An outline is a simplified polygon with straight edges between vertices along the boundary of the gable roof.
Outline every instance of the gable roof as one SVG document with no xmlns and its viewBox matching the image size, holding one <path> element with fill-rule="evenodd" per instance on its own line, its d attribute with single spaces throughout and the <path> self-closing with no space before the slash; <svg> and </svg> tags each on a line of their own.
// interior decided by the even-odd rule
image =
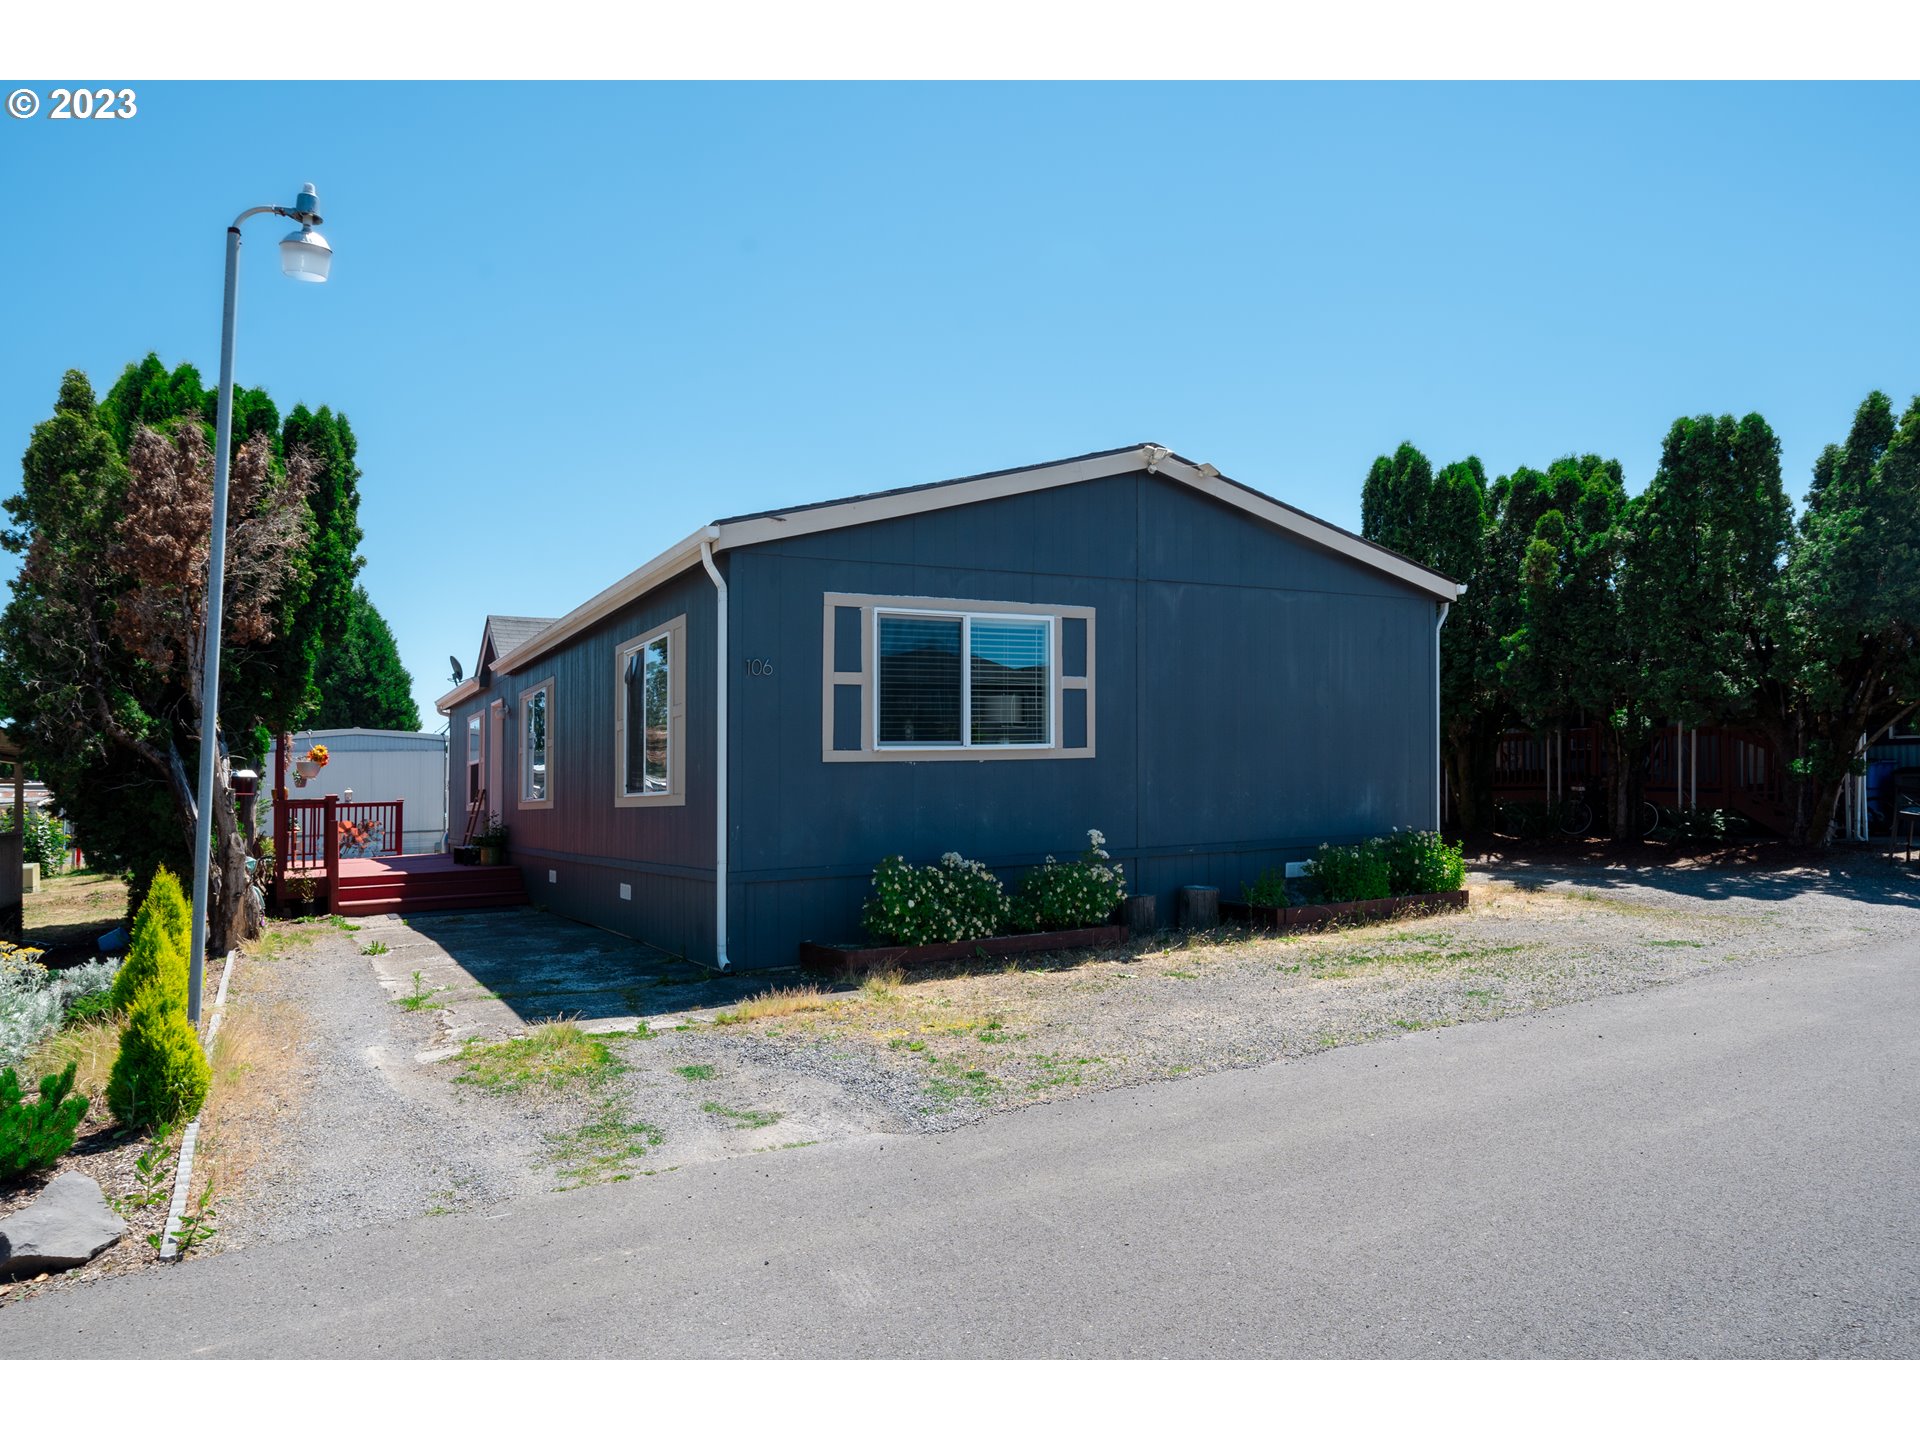
<svg viewBox="0 0 1920 1440">
<path fill-rule="evenodd" d="M 1443 602 L 1456 599 L 1463 588 L 1446 575 L 1220 474 L 1212 465 L 1193 462 L 1158 444 L 1144 443 L 1045 463 L 736 516 L 706 525 L 510 650 L 496 652 L 495 671 L 514 672 L 669 579 L 701 563 L 703 544 L 715 553 L 784 538 L 859 525 L 1140 471 L 1174 480 L 1310 542 L 1394 578 Z M 436 703 L 442 712 L 466 697 L 462 687 Z"/>
<path fill-rule="evenodd" d="M 495 658 L 509 653 L 555 622 L 551 618 L 499 615 L 490 614 L 487 618 L 483 635 L 483 664 L 485 641 L 492 640 Z"/>
<path fill-rule="evenodd" d="M 488 614 L 486 618 L 478 654 L 471 674 L 452 690 L 435 702 L 437 712 L 444 713 L 478 692 L 491 660 L 496 663 L 500 656 L 522 646 L 555 622 L 548 618 Z"/>
</svg>

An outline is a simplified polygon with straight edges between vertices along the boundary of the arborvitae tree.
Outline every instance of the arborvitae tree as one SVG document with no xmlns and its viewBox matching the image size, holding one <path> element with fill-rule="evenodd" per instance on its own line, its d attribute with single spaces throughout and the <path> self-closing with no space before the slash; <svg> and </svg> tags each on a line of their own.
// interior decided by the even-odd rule
<svg viewBox="0 0 1920 1440">
<path fill-rule="evenodd" d="M 1434 477 L 1429 459 L 1410 442 L 1402 442 L 1392 457 L 1380 456 L 1373 462 L 1362 488 L 1362 536 L 1425 563 L 1421 553 L 1437 543 L 1429 513 L 1433 498 Z"/>
<path fill-rule="evenodd" d="M 302 694 L 283 696 L 283 705 L 262 707 L 290 718 L 269 720 L 277 730 L 311 722 L 324 697 L 315 679 L 327 655 L 344 643 L 354 616 L 356 578 L 364 562 L 357 555 L 362 535 L 358 520 L 360 470 L 356 463 L 357 444 L 346 418 L 324 407 L 314 413 L 299 405 L 288 416 L 281 436 L 285 454 L 304 452 L 312 457 L 314 484 L 308 500 L 312 517 L 311 542 L 305 557 L 308 579 L 304 602 L 291 616 L 281 644 L 289 669 L 306 681 Z"/>
<path fill-rule="evenodd" d="M 152 904 L 151 892 L 135 916 L 129 946 L 114 981 L 112 1003 L 115 1010 L 126 1011 L 141 990 L 150 986 L 158 986 L 184 1006 L 187 998 L 189 953 L 180 945 L 178 936 L 163 913 Z"/>
<path fill-rule="evenodd" d="M 1500 631 L 1494 623 L 1499 587 L 1488 572 L 1489 524 L 1487 484 L 1483 466 L 1476 456 L 1434 472 L 1423 452 L 1404 442 L 1391 457 L 1378 457 L 1371 468 L 1363 490 L 1363 535 L 1466 584 L 1466 592 L 1453 606 L 1441 637 L 1441 746 L 1461 825 L 1469 833 L 1480 833 L 1492 824 L 1492 775 L 1499 737 L 1510 713 L 1499 686 Z"/>
<path fill-rule="evenodd" d="M 1820 457 L 1785 577 L 1787 642 L 1764 700 L 1764 720 L 1789 761 L 1796 803 L 1791 838 L 1798 844 L 1829 844 L 1842 781 L 1857 769 L 1864 748 L 1920 704 L 1920 397 L 1914 398 L 1896 426 L 1890 398 L 1876 390 L 1858 408 L 1845 445 L 1828 447 Z"/>
<path fill-rule="evenodd" d="M 1529 471 L 1508 496 L 1516 518 L 1543 504 L 1521 560 L 1520 624 L 1507 638 L 1503 677 L 1523 715 L 1542 728 L 1587 719 L 1595 724 L 1612 781 L 1609 828 L 1616 839 L 1636 838 L 1656 713 L 1650 691 L 1647 651 L 1625 578 L 1633 563 L 1635 505 L 1627 499 L 1619 462 L 1590 455 L 1557 460 L 1544 475 Z"/>
<path fill-rule="evenodd" d="M 124 1127 L 189 1120 L 199 1112 L 211 1083 L 207 1059 L 182 1003 L 157 984 L 148 984 L 137 993 L 130 1007 L 117 1056 L 110 1072 L 107 1093 L 110 1109 Z"/>
<path fill-rule="evenodd" d="M 1764 657 L 1754 640 L 1777 621 L 1781 568 L 1792 529 L 1791 509 L 1781 481 L 1778 440 L 1757 413 L 1736 422 L 1731 416 L 1682 418 L 1668 431 L 1656 476 L 1636 503 L 1631 567 L 1625 578 L 1625 604 L 1648 656 L 1650 697 L 1664 723 L 1690 726 L 1730 722 L 1751 707 Z"/>
<path fill-rule="evenodd" d="M 311 725 L 321 729 L 358 727 L 412 731 L 419 729 L 419 710 L 412 694 L 412 677 L 401 662 L 391 629 L 370 600 L 364 586 L 355 586 L 346 632 L 340 644 L 323 654 L 316 678 L 319 700 Z"/>
</svg>

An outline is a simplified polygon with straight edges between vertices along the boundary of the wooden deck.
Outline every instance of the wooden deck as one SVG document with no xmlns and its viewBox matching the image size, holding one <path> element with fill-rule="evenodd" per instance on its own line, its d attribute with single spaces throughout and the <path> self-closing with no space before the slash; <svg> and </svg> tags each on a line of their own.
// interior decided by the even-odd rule
<svg viewBox="0 0 1920 1440">
<path fill-rule="evenodd" d="M 360 858 L 343 856 L 339 860 L 338 894 L 333 897 L 332 912 L 345 915 L 358 915 L 505 907 L 527 903 L 521 872 L 516 866 L 468 866 L 455 864 L 449 855 L 441 853 Z M 325 875 L 323 870 L 289 870 L 289 874 Z"/>
</svg>

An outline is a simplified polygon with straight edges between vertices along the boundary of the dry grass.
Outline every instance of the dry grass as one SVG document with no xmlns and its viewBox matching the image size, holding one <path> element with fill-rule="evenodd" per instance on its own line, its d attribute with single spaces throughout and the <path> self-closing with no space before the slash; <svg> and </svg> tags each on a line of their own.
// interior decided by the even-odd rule
<svg viewBox="0 0 1920 1440">
<path fill-rule="evenodd" d="M 906 982 L 903 972 L 897 966 L 870 972 L 863 981 L 861 988 L 862 997 L 871 1001 L 890 1002 L 898 998 Z"/>
<path fill-rule="evenodd" d="M 196 1164 L 195 1192 L 211 1181 L 216 1199 L 235 1192 L 274 1140 L 280 1120 L 295 1107 L 307 1076 L 300 1047 L 301 1012 L 293 1002 L 232 994 L 209 1056 L 213 1082 L 202 1114 Z"/>
<path fill-rule="evenodd" d="M 39 893 L 23 896 L 24 944 L 46 951 L 49 961 L 92 958 L 97 937 L 126 918 L 128 888 L 119 876 L 87 870 L 44 880 Z"/>
<path fill-rule="evenodd" d="M 121 1021 L 119 1016 L 103 1016 L 93 1020 L 49 1033 L 26 1058 L 21 1067 L 22 1074 L 35 1076 L 60 1073 L 70 1061 L 76 1065 L 75 1090 L 103 1107 L 108 1078 L 119 1048 Z"/>
<path fill-rule="evenodd" d="M 823 1011 L 833 1008 L 836 1002 L 813 984 L 774 990 L 742 1001 L 731 1010 L 716 1016 L 713 1022 L 722 1026 Z"/>
</svg>

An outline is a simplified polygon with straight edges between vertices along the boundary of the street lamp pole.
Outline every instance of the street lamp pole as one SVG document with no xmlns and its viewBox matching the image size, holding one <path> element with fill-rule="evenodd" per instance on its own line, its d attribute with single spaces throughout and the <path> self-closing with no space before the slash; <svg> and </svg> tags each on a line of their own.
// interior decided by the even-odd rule
<svg viewBox="0 0 1920 1440">
<path fill-rule="evenodd" d="M 291 207 L 259 206 L 242 212 L 227 229 L 213 493 L 205 619 L 203 631 L 201 730 L 195 823 L 188 1017 L 197 1026 L 201 1012 L 210 884 L 213 792 L 218 745 L 219 674 L 222 643 L 225 545 L 231 442 L 235 327 L 241 224 L 252 216 L 269 213 L 297 220 L 301 227 L 281 242 L 282 269 L 291 279 L 323 283 L 330 267 L 331 249 L 314 228 L 322 223 L 314 185 L 306 184 Z"/>
</svg>

